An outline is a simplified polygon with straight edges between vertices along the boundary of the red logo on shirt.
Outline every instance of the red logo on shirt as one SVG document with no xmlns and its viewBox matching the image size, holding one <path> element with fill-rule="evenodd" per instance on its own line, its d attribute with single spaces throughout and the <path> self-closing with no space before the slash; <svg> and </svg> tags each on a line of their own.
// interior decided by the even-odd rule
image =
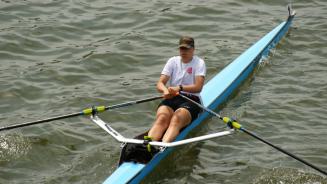
<svg viewBox="0 0 327 184">
<path fill-rule="evenodd" d="M 186 70 L 188 74 L 192 74 L 192 67 L 188 67 L 190 68 L 186 68 L 188 69 Z"/>
</svg>

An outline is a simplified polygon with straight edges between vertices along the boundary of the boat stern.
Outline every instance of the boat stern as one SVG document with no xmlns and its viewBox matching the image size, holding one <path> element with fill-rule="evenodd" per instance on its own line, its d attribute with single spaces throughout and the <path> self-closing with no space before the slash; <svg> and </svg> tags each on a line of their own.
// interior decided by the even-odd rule
<svg viewBox="0 0 327 184">
<path fill-rule="evenodd" d="M 110 177 L 105 180 L 103 184 L 123 184 L 127 183 L 145 167 L 145 165 L 143 164 L 132 162 L 125 162 L 121 164 Z"/>
</svg>

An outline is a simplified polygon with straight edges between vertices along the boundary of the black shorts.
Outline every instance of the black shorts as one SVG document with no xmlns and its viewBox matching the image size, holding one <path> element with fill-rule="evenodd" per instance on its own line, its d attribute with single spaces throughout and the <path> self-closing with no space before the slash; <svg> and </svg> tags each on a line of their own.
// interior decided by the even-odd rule
<svg viewBox="0 0 327 184">
<path fill-rule="evenodd" d="M 198 116 L 198 115 L 201 111 L 201 108 L 199 107 L 195 104 L 179 96 L 176 96 L 170 99 L 166 99 L 161 102 L 158 106 L 158 108 L 163 105 L 169 106 L 170 107 L 175 111 L 179 108 L 183 108 L 187 109 L 190 113 L 192 117 L 192 119 L 191 121 L 195 120 Z M 201 103 L 199 98 L 193 95 L 191 99 L 199 103 Z M 189 95 L 188 97 L 190 98 Z"/>
</svg>

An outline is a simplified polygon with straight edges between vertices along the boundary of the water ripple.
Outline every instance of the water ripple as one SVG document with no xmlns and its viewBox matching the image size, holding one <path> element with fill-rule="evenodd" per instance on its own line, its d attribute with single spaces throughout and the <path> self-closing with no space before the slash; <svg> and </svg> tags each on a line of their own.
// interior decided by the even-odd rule
<svg viewBox="0 0 327 184">
<path fill-rule="evenodd" d="M 23 1 L 5 0 L 0 2 L 0 112 L 1 126 L 24 122 L 74 112 L 93 105 L 109 105 L 156 95 L 155 84 L 166 60 L 173 55 L 177 55 L 178 51 L 176 46 L 180 35 L 193 35 L 196 40 L 196 53 L 205 59 L 209 79 L 267 32 L 286 18 L 287 14 L 284 1 L 225 0 L 219 1 L 137 1 L 71 1 L 39 1 L 31 0 Z M 327 161 L 326 133 L 327 107 L 326 56 L 326 25 L 325 21 L 327 6 L 323 0 L 294 2 L 294 6 L 298 13 L 290 32 L 254 74 L 223 107 L 222 114 L 238 118 L 246 127 L 274 143 L 326 169 Z M 100 183 L 114 170 L 119 156 L 119 145 L 104 132 L 85 118 L 74 118 L 25 128 L 0 136 L 0 183 L 18 182 L 23 183 Z M 229 137 L 183 147 L 171 156 L 156 172 L 147 179 L 148 183 L 321 183 L 326 183 L 324 178 L 316 175 L 308 168 L 241 133 Z M 100 115 L 124 135 L 134 135 L 147 129 L 153 123 L 157 101 L 132 107 L 117 110 Z M 198 134 L 204 134 L 221 130 L 221 123 L 213 118 Z"/>
</svg>

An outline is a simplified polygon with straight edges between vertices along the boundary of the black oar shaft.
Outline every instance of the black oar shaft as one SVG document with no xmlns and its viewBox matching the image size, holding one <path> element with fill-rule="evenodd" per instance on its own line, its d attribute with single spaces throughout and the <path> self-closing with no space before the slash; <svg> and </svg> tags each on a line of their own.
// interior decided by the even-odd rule
<svg viewBox="0 0 327 184">
<path fill-rule="evenodd" d="M 217 117 L 222 120 L 224 119 L 221 117 L 221 116 L 210 109 L 204 106 L 199 103 L 198 103 L 190 98 L 182 94 L 180 94 L 178 95 L 185 99 L 193 103 L 202 109 L 203 109 L 212 115 Z"/>
<path fill-rule="evenodd" d="M 242 131 L 251 136 L 261 141 L 270 146 L 287 155 L 295 159 L 312 168 L 327 176 L 327 172 L 308 162 L 289 152 L 273 144 L 268 141 L 263 139 L 255 134 L 243 128 L 241 128 L 241 132 Z"/>
<path fill-rule="evenodd" d="M 242 127 L 239 123 L 235 121 L 233 122 L 228 118 L 222 117 L 218 114 L 211 110 L 198 103 L 182 94 L 178 94 L 182 97 L 195 104 L 204 110 L 213 115 L 224 121 L 226 123 L 230 123 L 225 121 L 227 120 L 230 121 L 232 127 L 233 125 L 234 129 L 235 127 L 240 130 L 253 137 L 272 147 L 285 154 L 297 160 L 310 167 L 323 174 L 327 176 L 327 172 L 308 162 L 289 152 L 267 141 L 253 133 L 249 131 Z"/>
<path fill-rule="evenodd" d="M 66 115 L 53 117 L 45 119 L 35 121 L 12 125 L 6 127 L 2 127 L 1 126 L 0 131 L 4 130 L 8 130 L 16 128 L 24 127 L 26 126 L 38 124 L 47 122 L 51 121 L 58 120 L 66 118 L 78 116 L 84 114 L 80 112 L 78 113 L 68 114 Z"/>
<path fill-rule="evenodd" d="M 105 110 L 115 109 L 117 108 L 124 107 L 136 104 L 147 102 L 155 100 L 162 98 L 162 96 L 155 96 L 157 97 L 153 97 L 145 99 L 133 101 L 128 102 L 114 105 L 105 107 Z"/>
<path fill-rule="evenodd" d="M 162 98 L 162 96 L 154 96 L 156 97 L 152 97 L 144 99 L 133 101 L 128 102 L 114 105 L 105 107 L 104 106 L 100 106 L 83 110 L 82 112 L 73 113 L 65 115 L 53 117 L 45 119 L 29 122 L 19 124 L 11 125 L 4 127 L 0 127 L 0 131 L 23 127 L 47 122 L 57 120 L 84 115 L 88 115 L 95 111 L 97 112 L 101 112 L 107 110 L 119 108 L 141 103 L 147 102 L 155 100 Z"/>
</svg>

